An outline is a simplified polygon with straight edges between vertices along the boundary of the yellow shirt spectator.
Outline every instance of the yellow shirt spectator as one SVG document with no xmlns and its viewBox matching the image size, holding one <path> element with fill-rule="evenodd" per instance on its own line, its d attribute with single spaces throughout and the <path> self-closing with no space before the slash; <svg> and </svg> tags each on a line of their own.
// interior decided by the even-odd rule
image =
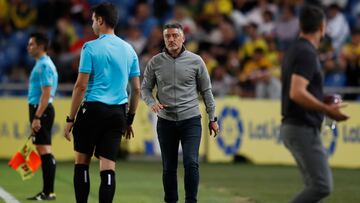
<svg viewBox="0 0 360 203">
<path fill-rule="evenodd" d="M 208 14 L 212 15 L 218 13 L 226 15 L 230 15 L 233 9 L 233 8 L 231 0 L 209 0 L 204 6 L 204 13 L 210 15 Z"/>
<path fill-rule="evenodd" d="M 262 77 L 262 74 L 266 73 L 270 73 L 272 68 L 273 68 L 273 65 L 270 60 L 264 56 L 263 50 L 261 48 L 257 48 L 253 56 L 250 60 L 246 62 L 243 69 L 239 75 L 238 79 L 242 82 L 255 79 Z"/>
<path fill-rule="evenodd" d="M 258 39 L 246 41 L 242 47 L 239 52 L 239 56 L 241 59 L 250 58 L 251 58 L 254 53 L 254 52 L 256 48 L 261 48 L 266 54 L 268 50 L 268 46 L 266 42 L 263 38 L 256 38 Z"/>
</svg>

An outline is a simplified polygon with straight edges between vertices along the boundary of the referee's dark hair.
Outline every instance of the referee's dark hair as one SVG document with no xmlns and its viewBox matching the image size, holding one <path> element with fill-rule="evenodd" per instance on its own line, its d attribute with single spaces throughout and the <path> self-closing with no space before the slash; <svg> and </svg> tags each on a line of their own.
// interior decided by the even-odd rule
<svg viewBox="0 0 360 203">
<path fill-rule="evenodd" d="M 113 4 L 109 3 L 103 3 L 93 7 L 92 10 L 95 14 L 95 17 L 102 17 L 108 27 L 115 28 L 117 24 L 118 18 L 118 13 L 117 9 Z"/>
<path fill-rule="evenodd" d="M 49 41 L 48 37 L 44 34 L 39 32 L 35 32 L 30 34 L 30 38 L 34 38 L 35 41 L 37 45 L 43 46 L 43 50 L 46 51 L 47 51 L 48 45 L 49 45 Z"/>
<path fill-rule="evenodd" d="M 309 34 L 310 33 L 314 33 L 318 31 L 322 25 L 322 24 L 325 19 L 325 15 L 323 11 L 320 7 L 309 5 L 307 5 L 302 8 L 302 9 L 299 16 L 300 20 L 300 27 L 302 32 L 305 33 Z"/>
</svg>

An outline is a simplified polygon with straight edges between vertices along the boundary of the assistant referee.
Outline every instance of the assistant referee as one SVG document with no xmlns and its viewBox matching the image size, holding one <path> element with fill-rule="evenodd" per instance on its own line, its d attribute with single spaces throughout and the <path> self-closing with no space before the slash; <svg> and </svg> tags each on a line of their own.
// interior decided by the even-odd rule
<svg viewBox="0 0 360 203">
<path fill-rule="evenodd" d="M 133 120 L 140 96 L 140 74 L 138 58 L 133 48 L 127 43 L 114 34 L 114 29 L 117 23 L 117 18 L 118 14 L 114 5 L 107 3 L 103 3 L 93 8 L 92 21 L 92 27 L 95 34 L 99 36 L 96 40 L 91 41 L 84 44 L 81 54 L 78 77 L 73 91 L 71 107 L 70 113 L 66 120 L 67 124 L 65 128 L 65 136 L 70 142 L 70 132 L 73 127 L 75 157 L 74 184 L 76 202 L 81 203 L 87 202 L 90 187 L 89 166 L 91 158 L 93 154 L 100 160 L 100 170 L 101 182 L 99 192 L 99 203 L 108 203 L 112 202 L 115 191 L 115 163 L 122 135 L 130 139 L 133 135 L 133 131 L 131 125 Z M 126 113 L 128 100 L 127 87 L 129 80 L 131 81 L 131 95 L 128 113 Z"/>
<path fill-rule="evenodd" d="M 51 144 L 51 130 L 53 125 L 55 113 L 52 103 L 54 99 L 58 83 L 58 76 L 56 68 L 54 64 L 46 52 L 48 44 L 48 39 L 43 33 L 34 33 L 30 35 L 27 48 L 29 55 L 35 59 L 36 59 L 36 63 L 31 72 L 29 80 L 28 102 L 29 104 L 29 119 L 30 119 L 33 136 L 33 142 L 36 146 L 36 150 L 40 154 L 42 163 L 43 186 L 43 190 L 39 193 L 32 197 L 29 197 L 28 200 L 55 200 L 56 198 L 54 191 L 54 183 L 56 167 L 55 159 L 52 153 Z"/>
</svg>

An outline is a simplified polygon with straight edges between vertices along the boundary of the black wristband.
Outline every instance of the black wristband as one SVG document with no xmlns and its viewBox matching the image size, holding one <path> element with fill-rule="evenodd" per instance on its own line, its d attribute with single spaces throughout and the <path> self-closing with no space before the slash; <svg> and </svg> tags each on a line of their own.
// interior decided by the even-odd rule
<svg viewBox="0 0 360 203">
<path fill-rule="evenodd" d="M 76 120 L 75 119 L 71 119 L 68 115 L 66 118 L 66 122 L 68 123 L 72 123 Z"/>
<path fill-rule="evenodd" d="M 217 117 L 214 117 L 214 119 L 209 121 L 208 125 L 209 129 L 211 128 L 211 124 L 214 122 L 217 122 Z"/>
<path fill-rule="evenodd" d="M 132 125 L 133 123 L 135 114 L 127 113 L 127 118 L 126 116 L 127 121 L 127 125 Z"/>
<path fill-rule="evenodd" d="M 36 115 L 35 114 L 33 119 L 37 119 L 40 120 L 41 119 L 41 115 L 40 117 Z"/>
</svg>

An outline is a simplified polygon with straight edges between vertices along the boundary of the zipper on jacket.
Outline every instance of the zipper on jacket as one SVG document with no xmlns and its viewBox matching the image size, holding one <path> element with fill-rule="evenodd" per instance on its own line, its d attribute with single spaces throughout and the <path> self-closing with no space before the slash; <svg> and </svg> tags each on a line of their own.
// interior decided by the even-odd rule
<svg viewBox="0 0 360 203">
<path fill-rule="evenodd" d="M 178 118 L 178 110 L 176 106 L 177 106 L 176 97 L 176 59 L 173 59 L 174 67 L 174 96 L 175 112 L 175 119 L 177 122 Z"/>
</svg>

